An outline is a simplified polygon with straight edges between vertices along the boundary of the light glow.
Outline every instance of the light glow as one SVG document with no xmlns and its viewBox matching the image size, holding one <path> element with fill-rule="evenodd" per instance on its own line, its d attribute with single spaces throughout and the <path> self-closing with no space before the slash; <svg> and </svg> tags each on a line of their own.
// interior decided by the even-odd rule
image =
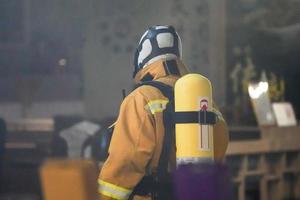
<svg viewBox="0 0 300 200">
<path fill-rule="evenodd" d="M 262 81 L 258 83 L 253 84 L 255 83 L 250 83 L 248 87 L 248 92 L 250 96 L 252 99 L 256 99 L 260 97 L 264 92 L 265 94 L 268 90 L 268 86 L 269 88 L 268 82 Z"/>
</svg>

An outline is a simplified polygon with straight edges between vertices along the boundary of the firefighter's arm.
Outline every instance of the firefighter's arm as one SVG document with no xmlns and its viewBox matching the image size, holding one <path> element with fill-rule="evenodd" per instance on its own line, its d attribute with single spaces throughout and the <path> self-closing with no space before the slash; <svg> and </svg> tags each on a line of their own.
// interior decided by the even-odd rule
<svg viewBox="0 0 300 200">
<path fill-rule="evenodd" d="M 217 116 L 217 122 L 214 126 L 214 155 L 215 159 L 220 161 L 224 158 L 228 144 L 229 140 L 229 134 L 227 124 L 221 113 L 215 105 L 213 105 L 213 111 Z"/>
<path fill-rule="evenodd" d="M 145 171 L 154 151 L 155 141 L 153 122 L 153 118 L 147 114 L 144 108 L 146 104 L 145 99 L 140 95 L 131 96 L 133 95 L 127 97 L 121 105 L 119 117 L 116 123 L 109 149 L 109 156 L 103 166 L 98 180 L 99 184 L 99 191 L 101 200 L 116 199 L 127 199 L 136 185 L 145 174 Z"/>
</svg>

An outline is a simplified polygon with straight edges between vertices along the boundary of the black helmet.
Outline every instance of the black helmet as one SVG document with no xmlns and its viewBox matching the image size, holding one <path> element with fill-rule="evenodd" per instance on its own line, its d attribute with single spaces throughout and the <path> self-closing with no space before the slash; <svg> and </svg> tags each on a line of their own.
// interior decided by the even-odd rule
<svg viewBox="0 0 300 200">
<path fill-rule="evenodd" d="M 138 71 L 142 69 L 148 65 L 160 59 L 165 58 L 177 58 L 175 57 L 181 58 L 182 54 L 182 49 L 181 40 L 178 34 L 172 26 L 164 26 L 158 25 L 160 26 L 153 26 L 148 29 L 143 35 L 140 40 L 139 44 L 136 50 L 134 57 L 134 63 L 135 69 L 133 73 L 134 78 Z"/>
</svg>

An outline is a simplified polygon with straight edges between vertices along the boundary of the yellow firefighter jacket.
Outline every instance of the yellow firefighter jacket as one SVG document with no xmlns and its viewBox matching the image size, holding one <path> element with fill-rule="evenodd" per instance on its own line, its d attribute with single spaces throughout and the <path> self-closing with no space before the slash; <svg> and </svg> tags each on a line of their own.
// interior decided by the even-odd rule
<svg viewBox="0 0 300 200">
<path fill-rule="evenodd" d="M 145 85 L 138 88 L 128 95 L 122 103 L 120 109 L 118 118 L 115 124 L 114 130 L 109 149 L 109 156 L 103 166 L 98 179 L 99 186 L 100 200 L 106 200 L 117 199 L 122 200 L 128 199 L 133 189 L 144 176 L 154 174 L 157 168 L 161 151 L 164 134 L 163 114 L 163 110 L 168 102 L 167 98 L 163 96 L 157 88 Z M 151 75 L 155 81 L 160 81 L 166 84 L 173 86 L 179 77 L 166 74 L 163 65 L 164 60 L 159 60 L 139 71 L 135 78 L 135 82 L 139 83 L 142 78 L 147 74 Z M 214 132 L 216 132 L 214 139 L 215 151 L 215 157 L 220 160 L 224 156 L 228 142 L 228 134 L 226 124 L 219 112 L 217 112 L 220 119 L 214 127 Z M 181 75 L 187 74 L 187 69 L 180 60 L 176 60 Z M 150 200 L 151 196 L 139 196 L 135 195 L 134 200 Z M 171 152 L 171 159 L 170 163 L 175 163 L 175 145 Z"/>
</svg>

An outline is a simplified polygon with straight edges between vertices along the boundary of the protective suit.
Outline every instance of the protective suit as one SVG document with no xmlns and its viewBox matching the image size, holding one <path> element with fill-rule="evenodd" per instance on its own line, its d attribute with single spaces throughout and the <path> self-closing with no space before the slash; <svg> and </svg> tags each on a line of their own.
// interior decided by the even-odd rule
<svg viewBox="0 0 300 200">
<path fill-rule="evenodd" d="M 109 149 L 109 156 L 105 162 L 101 170 L 98 181 L 99 185 L 99 192 L 101 200 L 116 199 L 128 199 L 135 187 L 145 175 L 150 175 L 156 173 L 162 147 L 164 135 L 163 111 L 169 100 L 156 88 L 145 85 L 136 89 L 125 98 L 121 105 L 119 115 L 115 125 L 113 134 Z M 145 77 L 173 86 L 177 80 L 183 75 L 188 73 L 187 69 L 181 61 L 180 57 L 168 56 L 165 57 L 162 56 L 150 63 L 148 62 L 147 66 L 135 71 L 134 79 L 137 84 L 145 80 Z M 214 127 L 216 133 L 214 139 L 215 147 L 215 159 L 222 159 L 226 150 L 228 142 L 228 134 L 226 124 L 220 113 L 218 122 Z M 170 59 L 175 60 L 179 71 L 175 74 L 169 73 L 165 67 L 165 62 Z M 175 145 L 174 143 L 171 153 L 170 163 L 171 169 L 175 167 L 176 160 L 175 155 Z M 132 198 L 135 200 L 151 200 L 151 194 L 142 196 L 136 195 Z"/>
</svg>

